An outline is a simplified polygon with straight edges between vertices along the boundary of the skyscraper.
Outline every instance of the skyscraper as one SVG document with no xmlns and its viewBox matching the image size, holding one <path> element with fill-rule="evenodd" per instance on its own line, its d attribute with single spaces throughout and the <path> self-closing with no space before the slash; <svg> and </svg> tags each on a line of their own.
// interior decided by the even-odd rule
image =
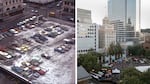
<svg viewBox="0 0 150 84">
<path fill-rule="evenodd" d="M 139 8 L 140 4 L 140 0 L 108 0 L 108 15 L 113 24 L 118 24 L 114 22 L 116 22 L 121 21 L 119 22 L 123 22 L 123 27 L 120 27 L 123 29 L 119 29 L 119 24 L 118 27 L 116 25 L 116 33 L 117 41 L 120 42 L 134 41 L 134 40 L 138 39 L 136 35 L 136 33 L 140 28 L 140 6 Z"/>
</svg>

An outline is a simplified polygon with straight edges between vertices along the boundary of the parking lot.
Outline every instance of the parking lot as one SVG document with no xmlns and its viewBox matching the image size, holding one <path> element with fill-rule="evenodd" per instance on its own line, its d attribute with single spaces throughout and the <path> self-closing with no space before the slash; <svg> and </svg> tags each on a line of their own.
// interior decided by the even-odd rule
<svg viewBox="0 0 150 84">
<path fill-rule="evenodd" d="M 33 16 L 30 18 L 26 19 L 23 21 L 18 23 L 18 28 L 15 28 L 8 30 L 1 34 L 1 40 L 3 40 L 9 38 L 14 38 L 9 43 L 9 45 L 0 48 L 0 62 L 9 69 L 23 77 L 31 81 L 36 84 L 73 84 L 75 75 L 74 76 L 75 58 L 75 45 L 74 47 L 75 39 L 75 28 L 70 26 L 47 20 L 48 21 L 38 20 L 37 21 L 38 16 Z"/>
</svg>

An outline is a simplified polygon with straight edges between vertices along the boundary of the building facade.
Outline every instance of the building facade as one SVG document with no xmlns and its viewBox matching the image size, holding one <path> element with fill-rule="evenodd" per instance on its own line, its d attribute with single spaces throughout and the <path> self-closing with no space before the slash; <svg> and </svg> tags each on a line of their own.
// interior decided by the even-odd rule
<svg viewBox="0 0 150 84">
<path fill-rule="evenodd" d="M 1 17 L 0 18 L 2 19 L 6 16 L 12 16 L 23 12 L 23 0 L 0 0 L 0 5 L 1 3 L 0 8 L 0 15 Z"/>
<path fill-rule="evenodd" d="M 100 34 L 99 32 L 100 36 L 99 34 L 100 38 L 100 48 L 102 48 L 107 51 L 107 50 L 111 43 L 117 44 L 116 43 L 116 32 L 114 28 L 114 26 L 112 23 L 111 25 L 108 17 L 105 17 L 103 20 L 103 24 L 101 28 L 99 30 Z"/>
<path fill-rule="evenodd" d="M 62 16 L 66 16 L 68 18 L 74 18 L 75 20 L 75 0 L 62 0 L 61 13 Z"/>
<path fill-rule="evenodd" d="M 3 18 L 3 5 L 1 1 L 0 3 L 0 20 L 4 19 Z"/>
<path fill-rule="evenodd" d="M 119 20 L 115 20 L 117 21 L 111 21 L 110 23 L 114 25 L 114 28 L 116 32 L 116 41 L 122 43 L 126 42 L 126 30 L 124 24 L 124 22 Z"/>
<path fill-rule="evenodd" d="M 99 48 L 98 43 L 98 33 L 99 25 L 95 24 L 92 23 L 91 16 L 91 11 L 82 9 L 79 9 L 78 7 L 77 12 L 78 10 L 77 15 L 77 40 L 78 38 L 77 43 L 77 50 L 78 54 L 81 54 L 86 53 L 91 49 L 95 50 L 93 51 L 98 51 L 98 46 Z"/>
<path fill-rule="evenodd" d="M 26 1 L 35 3 L 42 4 L 46 4 L 54 1 L 56 0 L 26 0 Z"/>
<path fill-rule="evenodd" d="M 123 27 L 119 27 L 122 29 L 116 28 L 117 29 L 119 30 L 116 30 L 117 32 L 117 41 L 119 42 L 123 42 L 134 41 L 138 39 L 139 39 L 139 37 L 137 33 L 138 32 L 140 32 L 140 0 L 108 0 L 108 15 L 111 21 L 113 21 L 114 24 L 118 24 L 118 21 L 122 22 L 121 25 Z M 117 21 L 117 23 L 114 22 Z M 115 26 L 118 27 L 120 26 Z"/>
</svg>

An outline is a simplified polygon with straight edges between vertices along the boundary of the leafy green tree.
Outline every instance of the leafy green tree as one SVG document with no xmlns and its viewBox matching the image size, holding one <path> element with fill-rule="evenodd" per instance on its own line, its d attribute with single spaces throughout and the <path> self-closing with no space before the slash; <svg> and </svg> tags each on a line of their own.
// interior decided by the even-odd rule
<svg viewBox="0 0 150 84">
<path fill-rule="evenodd" d="M 128 68 L 122 71 L 121 76 L 121 78 L 123 78 L 127 76 L 130 77 L 135 76 L 140 77 L 141 73 L 142 72 L 140 72 L 134 68 L 130 67 L 132 68 Z"/>
<path fill-rule="evenodd" d="M 116 45 L 112 43 L 111 43 L 108 49 L 108 54 L 110 55 L 110 59 L 111 61 L 111 56 L 114 55 L 115 55 L 115 59 L 121 58 L 119 57 L 122 56 L 123 52 L 123 50 L 120 44 L 118 42 Z"/>
<path fill-rule="evenodd" d="M 123 82 L 120 84 L 143 84 L 142 80 L 141 82 L 140 80 L 141 72 L 140 72 L 134 68 L 130 67 L 132 68 L 128 68 L 122 71 L 121 74 L 121 78 Z"/>
<path fill-rule="evenodd" d="M 102 54 L 94 52 L 89 52 L 86 54 L 80 54 L 78 58 L 78 65 L 81 65 L 89 72 L 94 69 L 95 71 L 99 71 L 101 67 L 101 65 L 100 61 L 99 61 L 102 55 Z"/>
<path fill-rule="evenodd" d="M 141 81 L 145 83 L 146 84 L 150 84 L 150 79 L 149 81 L 150 77 L 150 69 L 147 71 L 142 73 L 141 78 L 140 76 Z"/>
<path fill-rule="evenodd" d="M 126 76 L 123 78 L 123 82 L 120 84 L 144 84 L 138 77 L 134 76 L 128 77 L 130 76 Z"/>
<path fill-rule="evenodd" d="M 145 50 L 144 56 L 147 58 L 150 58 L 150 50 Z"/>
<path fill-rule="evenodd" d="M 145 52 L 144 47 L 143 49 L 142 45 L 138 44 L 137 45 L 129 46 L 128 49 L 128 54 L 134 56 L 143 56 Z"/>
<path fill-rule="evenodd" d="M 121 55 L 121 58 L 123 53 L 123 49 L 120 44 L 120 43 L 117 42 L 116 46 L 118 50 L 118 51 L 117 55 L 118 53 L 120 58 Z"/>
<path fill-rule="evenodd" d="M 110 62 L 112 60 L 111 56 L 115 55 L 115 45 L 112 43 L 111 43 L 108 49 L 108 55 L 110 55 Z"/>
</svg>

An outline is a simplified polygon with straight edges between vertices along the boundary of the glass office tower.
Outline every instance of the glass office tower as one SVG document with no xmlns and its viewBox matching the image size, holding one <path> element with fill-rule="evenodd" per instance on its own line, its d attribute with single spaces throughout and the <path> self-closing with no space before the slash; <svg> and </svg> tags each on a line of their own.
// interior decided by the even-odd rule
<svg viewBox="0 0 150 84">
<path fill-rule="evenodd" d="M 138 29 L 139 31 L 140 25 L 139 27 L 140 21 L 139 23 L 140 19 L 140 15 L 139 17 L 140 13 L 139 15 L 140 11 L 140 0 L 108 0 L 108 15 L 113 24 L 117 25 L 115 29 L 116 29 L 117 33 L 116 32 L 117 41 L 120 42 L 133 41 L 137 39 L 136 32 Z M 124 23 L 122 24 L 124 25 L 119 25 L 118 23 L 119 21 Z M 121 26 L 123 27 L 120 27 Z"/>
</svg>

